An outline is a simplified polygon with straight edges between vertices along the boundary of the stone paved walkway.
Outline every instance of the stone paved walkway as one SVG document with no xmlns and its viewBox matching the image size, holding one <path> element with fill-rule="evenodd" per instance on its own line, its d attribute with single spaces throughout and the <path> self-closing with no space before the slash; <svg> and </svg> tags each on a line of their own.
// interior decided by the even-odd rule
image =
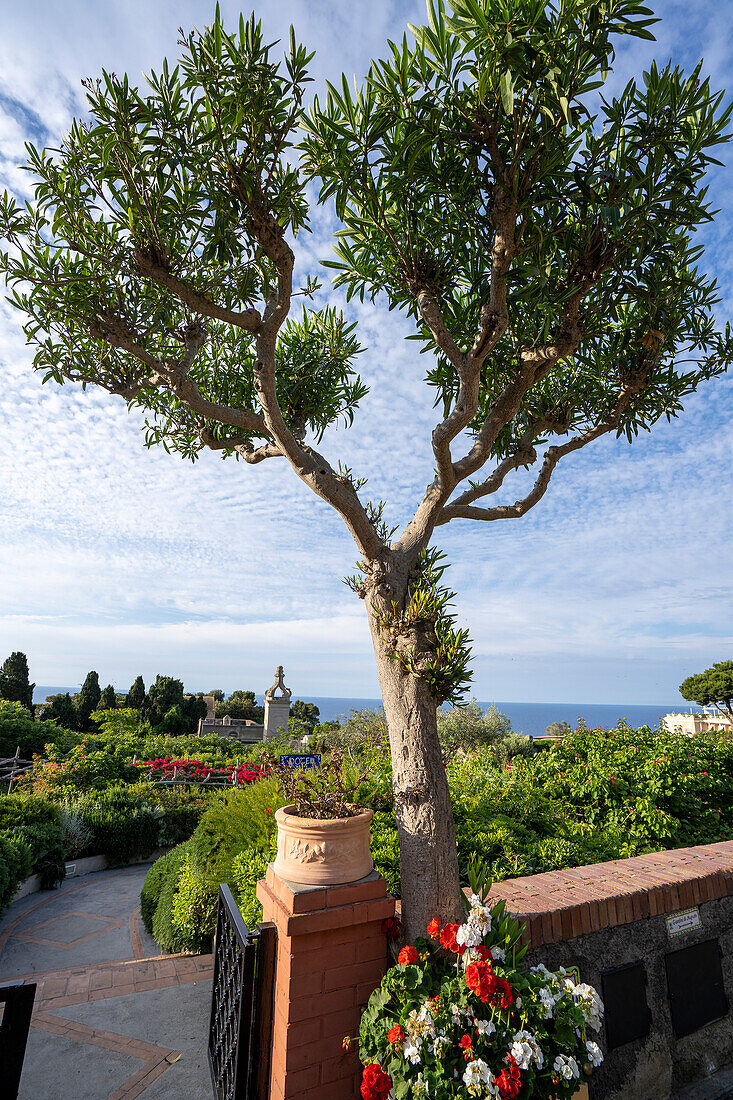
<svg viewBox="0 0 733 1100">
<path fill-rule="evenodd" d="M 19 980 L 37 983 L 34 1011 L 18 1100 L 129 1100 L 144 1095 L 145 1100 L 210 1100 L 212 1093 L 205 1051 L 213 969 L 211 956 L 162 956 L 140 921 L 139 894 L 148 867 L 137 867 L 66 880 L 59 890 L 30 895 L 9 908 L 0 922 L 0 982 Z"/>
</svg>

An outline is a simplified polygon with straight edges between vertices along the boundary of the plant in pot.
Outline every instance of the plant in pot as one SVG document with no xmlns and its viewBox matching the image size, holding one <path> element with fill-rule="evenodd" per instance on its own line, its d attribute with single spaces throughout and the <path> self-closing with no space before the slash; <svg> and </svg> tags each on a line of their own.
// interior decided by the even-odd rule
<svg viewBox="0 0 733 1100">
<path fill-rule="evenodd" d="M 306 771 L 290 767 L 282 768 L 277 773 L 285 805 L 276 812 L 277 834 L 277 854 L 273 869 L 283 879 L 301 884 L 324 886 L 350 883 L 365 877 L 374 869 L 370 849 L 370 825 L 373 810 L 354 803 L 355 793 L 366 777 L 365 773 L 357 774 L 346 766 L 342 754 L 334 752 L 324 767 Z"/>
</svg>

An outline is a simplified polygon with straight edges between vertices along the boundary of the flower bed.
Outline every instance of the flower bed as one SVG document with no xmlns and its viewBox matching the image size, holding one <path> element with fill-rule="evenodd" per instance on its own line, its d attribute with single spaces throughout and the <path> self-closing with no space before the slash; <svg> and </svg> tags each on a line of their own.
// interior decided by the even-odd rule
<svg viewBox="0 0 733 1100">
<path fill-rule="evenodd" d="M 221 779 L 238 784 L 248 784 L 270 775 L 270 767 L 246 762 L 241 766 L 231 765 L 214 766 L 195 759 L 173 759 L 167 756 L 144 761 L 135 761 L 135 767 L 149 769 L 152 777 L 172 778 L 175 772 L 177 778 L 201 781 L 208 779 Z"/>
<path fill-rule="evenodd" d="M 600 1030 L 604 1006 L 593 987 L 577 983 L 566 969 L 551 972 L 542 966 L 527 968 L 522 963 L 526 948 L 521 945 L 521 925 L 506 914 L 503 901 L 490 908 L 474 893 L 465 923 L 442 925 L 436 919 L 427 926 L 428 938 L 402 948 L 393 967 L 369 1000 L 360 1027 L 360 1056 L 364 1066 L 361 1090 L 363 1100 L 403 1100 L 408 1096 L 447 1100 L 469 1096 L 512 1100 L 519 1096 L 541 1100 L 559 1100 L 576 1094 L 583 1069 L 587 1073 L 604 1060 L 598 1044 L 587 1033 Z"/>
</svg>

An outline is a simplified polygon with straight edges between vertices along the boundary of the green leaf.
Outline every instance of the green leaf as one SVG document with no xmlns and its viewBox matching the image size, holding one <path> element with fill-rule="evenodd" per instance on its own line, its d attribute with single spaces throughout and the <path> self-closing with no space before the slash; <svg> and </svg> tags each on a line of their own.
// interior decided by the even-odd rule
<svg viewBox="0 0 733 1100">
<path fill-rule="evenodd" d="M 513 115 L 514 109 L 514 81 L 513 76 L 510 70 L 506 70 L 501 79 L 500 84 L 501 95 L 504 108 L 507 115 Z"/>
</svg>

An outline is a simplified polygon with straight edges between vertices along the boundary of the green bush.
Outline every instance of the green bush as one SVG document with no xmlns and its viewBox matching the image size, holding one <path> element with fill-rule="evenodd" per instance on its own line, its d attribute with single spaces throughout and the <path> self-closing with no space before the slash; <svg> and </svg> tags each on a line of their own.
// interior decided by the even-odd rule
<svg viewBox="0 0 733 1100">
<path fill-rule="evenodd" d="M 190 841 L 175 847 L 165 858 L 166 864 L 151 925 L 153 937 L 163 950 L 173 952 L 185 949 L 181 942 L 181 937 L 173 926 L 173 905 L 178 885 L 179 875 L 190 851 Z"/>
<path fill-rule="evenodd" d="M 30 760 L 34 754 L 42 754 L 47 743 L 68 749 L 75 743 L 76 735 L 59 727 L 53 722 L 35 721 L 30 712 L 21 703 L 0 700 L 0 757 L 13 757 L 19 747 L 21 758 Z"/>
<path fill-rule="evenodd" d="M 179 864 L 178 847 L 170 852 L 156 860 L 146 875 L 141 892 L 141 916 L 145 927 L 149 934 L 153 935 L 153 918 L 158 905 L 163 887 L 168 877 Z"/>
<path fill-rule="evenodd" d="M 21 883 L 30 875 L 33 862 L 33 855 L 31 847 L 26 838 L 17 830 L 9 830 L 0 833 L 0 911 L 9 904 Z"/>
<path fill-rule="evenodd" d="M 231 886 L 248 930 L 254 930 L 262 920 L 262 906 L 256 894 L 257 882 L 265 877 L 267 865 L 276 858 L 276 843 L 273 839 L 271 846 L 265 850 L 254 847 L 247 848 L 233 859 Z"/>
<path fill-rule="evenodd" d="M 111 864 L 123 864 L 135 858 L 147 856 L 159 846 L 160 819 L 162 814 L 142 802 L 138 791 L 120 785 L 100 792 L 88 793 L 73 804 L 75 810 L 92 833 L 94 852 L 106 855 Z"/>
<path fill-rule="evenodd" d="M 203 884 L 192 871 L 189 851 L 185 856 L 178 873 L 175 892 L 172 899 L 170 924 L 178 946 L 178 950 L 197 952 L 210 949 L 215 929 L 218 888 Z"/>
<path fill-rule="evenodd" d="M 13 794 L 0 796 L 0 830 L 22 825 L 32 825 L 44 823 L 59 824 L 60 820 L 60 812 L 58 807 L 53 803 L 42 797 L 24 794 L 20 795 Z"/>
<path fill-rule="evenodd" d="M 191 866 L 194 873 L 202 883 L 215 886 L 232 879 L 234 858 L 247 848 L 269 849 L 275 830 L 274 812 L 283 804 L 275 779 L 263 779 L 222 796 L 204 814 L 191 839 Z"/>
<path fill-rule="evenodd" d="M 163 847 L 176 845 L 190 839 L 202 816 L 212 803 L 220 797 L 219 793 L 211 789 L 176 787 L 164 787 L 146 784 L 139 787 L 145 802 L 151 807 L 160 811 L 158 844 Z"/>
</svg>

